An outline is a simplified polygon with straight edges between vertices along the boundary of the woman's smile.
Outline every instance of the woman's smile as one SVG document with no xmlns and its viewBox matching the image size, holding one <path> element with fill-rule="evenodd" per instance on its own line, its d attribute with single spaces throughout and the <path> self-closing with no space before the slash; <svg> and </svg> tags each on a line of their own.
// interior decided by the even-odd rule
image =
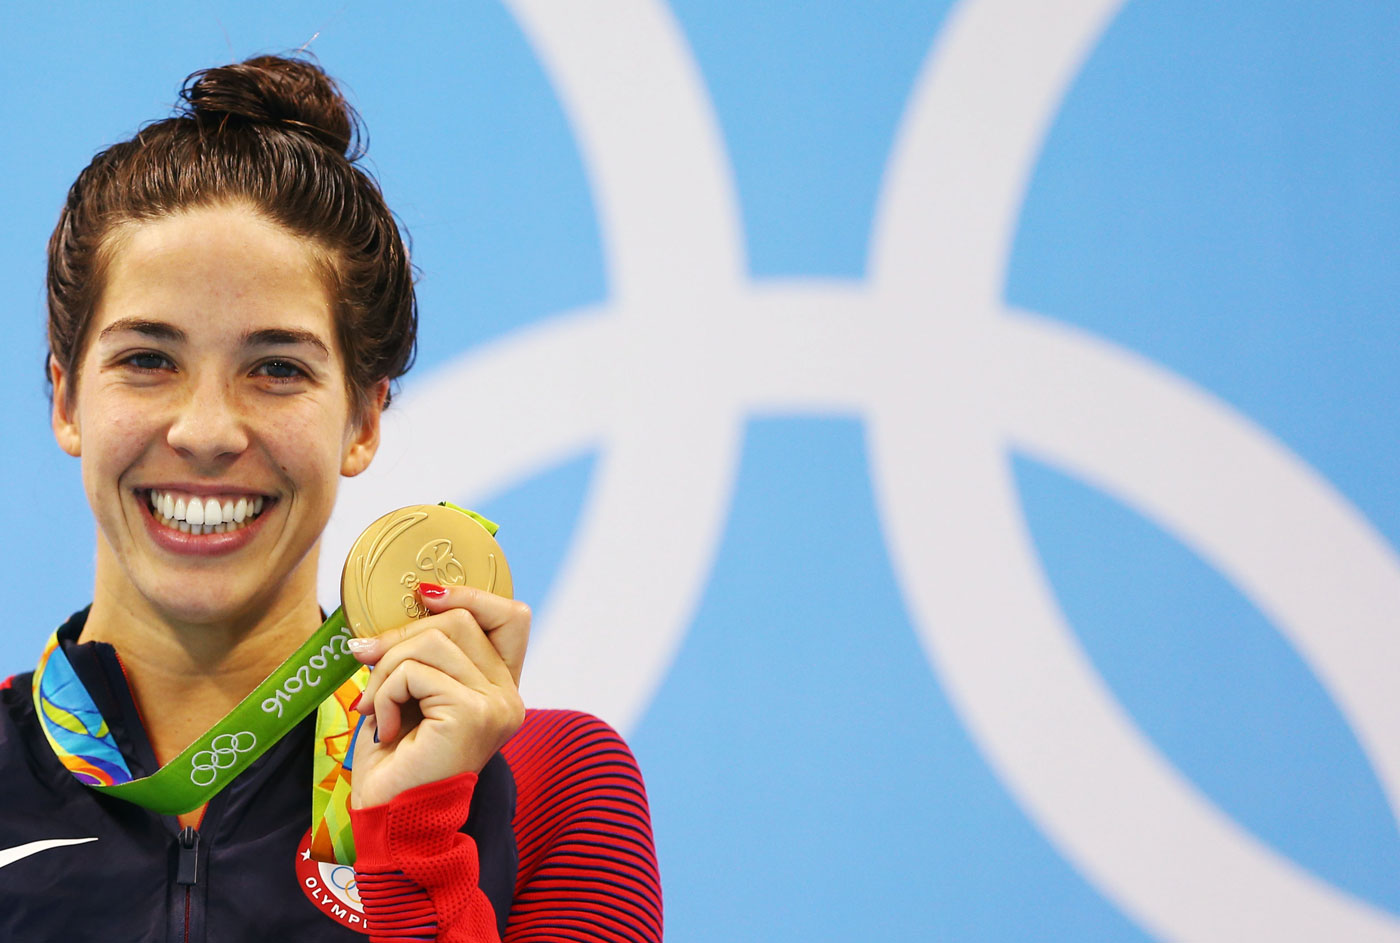
<svg viewBox="0 0 1400 943">
<path fill-rule="evenodd" d="M 278 499 L 255 492 L 227 490 L 212 494 L 195 494 L 190 489 L 172 488 L 152 488 L 136 490 L 136 499 L 145 507 L 148 533 L 159 546 L 174 553 L 209 555 L 228 553 L 242 548 L 252 541 L 263 523 L 263 513 L 272 509 Z"/>
<path fill-rule="evenodd" d="M 153 489 L 148 492 L 148 502 L 158 522 L 166 526 L 197 535 L 219 533 L 240 530 L 256 519 L 263 509 L 265 499 L 262 495 L 230 494 L 201 497 L 176 490 Z"/>
</svg>

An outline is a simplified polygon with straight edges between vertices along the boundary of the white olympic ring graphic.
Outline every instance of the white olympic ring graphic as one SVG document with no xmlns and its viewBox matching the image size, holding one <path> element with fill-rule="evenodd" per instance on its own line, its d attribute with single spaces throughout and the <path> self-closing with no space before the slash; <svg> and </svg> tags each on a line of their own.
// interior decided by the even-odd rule
<svg viewBox="0 0 1400 943">
<path fill-rule="evenodd" d="M 599 453 L 593 485 L 531 650 L 526 690 L 603 715 L 625 731 L 638 720 L 668 671 L 706 583 L 726 519 L 745 419 L 752 413 L 861 415 L 869 427 L 870 466 L 895 571 L 930 664 L 987 761 L 1036 825 L 1097 888 L 1155 936 L 1200 940 L 1400 940 L 1400 920 L 1300 868 L 1225 815 L 1165 758 L 1112 696 L 1065 623 L 1028 536 L 1006 457 L 1011 447 L 1063 470 L 1137 510 L 1219 569 L 1278 627 L 1327 689 L 1371 762 L 1393 809 L 1400 809 L 1400 718 L 1390 692 L 1400 661 L 1400 636 L 1383 616 L 1400 610 L 1400 559 L 1366 519 L 1308 465 L 1230 406 L 1137 355 L 1003 302 L 1006 267 L 1027 182 L 1064 94 L 1123 0 L 963 0 L 953 8 L 917 79 L 887 167 L 864 280 L 749 281 L 733 182 L 712 107 L 680 29 L 660 0 L 576 4 L 555 0 L 509 1 L 571 120 L 596 198 L 611 289 L 608 303 L 560 315 L 470 351 L 406 393 L 386 418 L 380 461 L 347 488 L 327 537 L 328 561 L 380 512 L 384 494 L 484 496 L 591 449 Z M 494 404 L 473 414 L 473 436 L 428 436 L 443 402 Z M 630 573 L 627 607 L 594 589 Z M 328 570 L 321 589 L 334 599 L 339 577 Z"/>
<path fill-rule="evenodd" d="M 252 732 L 247 730 L 234 733 L 225 733 L 214 738 L 210 744 L 210 749 L 196 752 L 191 760 L 190 781 L 202 787 L 212 784 L 218 777 L 220 772 L 233 766 L 240 754 L 247 753 L 256 746 L 257 738 Z"/>
</svg>

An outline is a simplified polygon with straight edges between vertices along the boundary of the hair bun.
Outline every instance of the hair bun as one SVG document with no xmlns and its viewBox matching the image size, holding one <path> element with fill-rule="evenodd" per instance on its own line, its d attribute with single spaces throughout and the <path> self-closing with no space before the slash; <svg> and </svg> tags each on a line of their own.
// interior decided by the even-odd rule
<svg viewBox="0 0 1400 943">
<path fill-rule="evenodd" d="M 197 71 L 187 78 L 179 95 L 188 104 L 187 113 L 197 119 L 212 119 L 222 122 L 231 116 L 258 123 L 284 126 L 354 160 L 360 155 L 358 144 L 359 117 L 340 92 L 334 81 L 316 64 L 306 60 L 267 55 L 251 58 L 240 63 Z"/>
</svg>

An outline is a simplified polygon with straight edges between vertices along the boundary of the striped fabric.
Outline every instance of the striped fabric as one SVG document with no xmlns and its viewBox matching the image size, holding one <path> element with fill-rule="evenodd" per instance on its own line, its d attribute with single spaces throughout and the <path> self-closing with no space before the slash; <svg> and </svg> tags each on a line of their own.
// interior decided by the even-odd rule
<svg viewBox="0 0 1400 943">
<path fill-rule="evenodd" d="M 662 900 L 644 784 L 634 759 L 622 739 L 601 720 L 579 712 L 529 710 L 522 728 L 502 750 L 516 780 L 515 836 L 519 860 L 514 902 L 506 928 L 505 943 L 659 943 L 662 936 Z M 435 938 L 442 943 L 499 943 L 491 903 L 476 885 L 479 873 L 474 842 L 456 829 L 465 818 L 475 775 L 462 776 L 416 788 L 386 805 L 352 812 L 359 849 L 358 882 L 374 943 Z"/>
<path fill-rule="evenodd" d="M 641 775 L 627 746 L 611 728 L 595 717 L 575 711 L 529 711 L 521 729 L 503 750 L 518 785 L 515 827 L 519 864 L 515 900 L 507 928 L 506 943 L 594 943 L 651 943 L 662 939 L 662 900 L 647 800 Z"/>
<path fill-rule="evenodd" d="M 436 911 L 422 887 L 399 871 L 372 874 L 362 873 L 357 875 L 356 884 L 366 911 L 373 914 L 374 939 L 384 938 L 396 940 L 436 940 L 438 934 Z"/>
</svg>

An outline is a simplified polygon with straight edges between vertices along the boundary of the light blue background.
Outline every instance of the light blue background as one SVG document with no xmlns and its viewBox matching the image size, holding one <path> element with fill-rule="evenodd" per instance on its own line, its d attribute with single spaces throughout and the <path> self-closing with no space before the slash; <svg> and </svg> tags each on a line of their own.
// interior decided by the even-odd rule
<svg viewBox="0 0 1400 943">
<path fill-rule="evenodd" d="M 1007 301 L 1109 338 L 1209 390 L 1276 436 L 1338 488 L 1394 546 L 1400 536 L 1400 356 L 1400 68 L 1400 7 L 1371 0 L 1298 0 L 1292 3 L 1131 0 L 1108 30 L 1069 92 L 1031 181 L 1010 268 Z M 673 669 L 631 740 L 650 783 L 672 940 L 957 939 L 1146 939 L 1148 935 L 1058 854 L 988 767 L 931 673 L 900 600 L 874 509 L 859 421 L 770 416 L 752 421 L 719 561 Z M 3 210 L 0 257 L 8 299 L 3 431 L 3 674 L 29 668 L 52 625 L 88 600 L 93 532 L 76 465 L 51 443 L 43 381 L 43 248 L 68 184 L 96 150 L 168 111 L 180 79 L 192 69 L 306 42 L 348 89 L 371 130 L 370 160 L 414 239 L 423 319 L 418 377 L 475 344 L 608 296 L 593 198 L 562 107 L 516 23 L 495 3 L 59 3 L 6 10 L 0 41 Z M 1013 459 L 1032 533 L 1062 607 L 1096 667 L 1146 735 L 1230 817 L 1309 871 L 1389 911 L 1400 914 L 1400 839 L 1375 775 L 1329 695 L 1269 622 L 1203 561 L 1141 517 L 1083 484 L 1022 456 Z M 920 63 L 947 17 L 947 3 L 677 0 L 671 5 L 709 87 L 736 177 L 752 278 L 863 278 L 872 216 L 893 135 Z M 521 598 L 545 600 L 594 468 L 585 456 L 489 498 L 481 509 L 503 523 Z"/>
</svg>

